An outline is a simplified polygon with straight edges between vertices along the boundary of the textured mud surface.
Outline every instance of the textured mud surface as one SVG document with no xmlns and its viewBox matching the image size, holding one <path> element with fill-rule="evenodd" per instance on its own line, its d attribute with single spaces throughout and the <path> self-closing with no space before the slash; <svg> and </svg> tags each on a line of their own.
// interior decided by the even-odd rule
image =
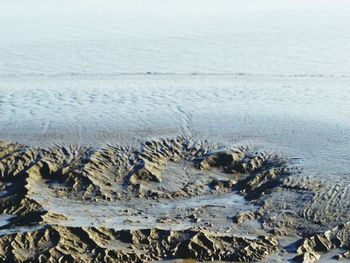
<svg viewBox="0 0 350 263">
<path fill-rule="evenodd" d="M 191 259 L 199 261 L 225 260 L 230 261 L 255 261 L 279 259 L 311 262 L 324 258 L 345 259 L 350 257 L 349 222 L 349 186 L 338 183 L 322 182 L 306 174 L 290 160 L 273 153 L 260 152 L 246 147 L 230 147 L 226 145 L 215 145 L 182 137 L 148 141 L 137 147 L 110 146 L 102 149 L 74 146 L 68 147 L 36 148 L 4 142 L 0 144 L 0 213 L 0 262 L 7 262 L 118 262 L 134 262 Z"/>
</svg>

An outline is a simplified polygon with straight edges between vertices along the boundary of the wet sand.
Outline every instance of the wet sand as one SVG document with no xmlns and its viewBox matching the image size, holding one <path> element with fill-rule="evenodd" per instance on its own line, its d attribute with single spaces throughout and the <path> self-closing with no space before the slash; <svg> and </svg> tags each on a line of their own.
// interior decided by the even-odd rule
<svg viewBox="0 0 350 263">
<path fill-rule="evenodd" d="M 349 88 L 346 76 L 274 76 L 186 74 L 176 75 L 147 73 L 130 76 L 35 76 L 18 78 L 9 76 L 1 81 L 1 122 L 0 134 L 3 139 L 0 150 L 1 194 L 0 260 L 4 262 L 38 261 L 43 262 L 75 261 L 124 262 L 164 261 L 177 262 L 186 259 L 201 261 L 256 261 L 283 262 L 287 260 L 327 262 L 349 257 L 349 176 L 348 152 L 350 148 L 350 133 L 347 121 Z"/>
<path fill-rule="evenodd" d="M 181 136 L 171 139 L 160 139 L 145 142 L 138 147 L 111 146 L 98 149 L 81 146 L 38 148 L 17 144 L 1 143 L 1 208 L 2 212 L 0 246 L 2 261 L 22 262 L 26 260 L 43 262 L 52 261 L 122 261 L 133 262 L 182 259 L 189 258 L 200 261 L 222 260 L 227 261 L 237 261 L 284 260 L 293 258 L 298 261 L 318 259 L 329 251 L 336 251 L 333 258 L 347 258 L 349 242 L 349 193 L 347 184 L 324 182 L 303 174 L 302 169 L 292 161 L 275 153 L 260 152 L 241 146 L 232 147 L 216 145 Z"/>
</svg>

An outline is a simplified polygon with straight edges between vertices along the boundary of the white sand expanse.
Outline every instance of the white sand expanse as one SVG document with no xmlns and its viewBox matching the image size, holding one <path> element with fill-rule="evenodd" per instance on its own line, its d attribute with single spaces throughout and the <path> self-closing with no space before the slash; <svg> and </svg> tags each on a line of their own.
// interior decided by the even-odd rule
<svg viewBox="0 0 350 263">
<path fill-rule="evenodd" d="M 1 118 L 0 135 L 3 140 L 19 142 L 34 146 L 79 144 L 84 145 L 101 146 L 109 144 L 136 145 L 148 139 L 163 138 L 170 138 L 180 134 L 214 142 L 255 146 L 279 152 L 306 161 L 304 168 L 310 167 L 315 173 L 322 172 L 322 176 L 342 178 L 348 180 L 348 155 L 350 144 L 349 120 L 350 116 L 350 94 L 349 77 L 315 77 L 231 75 L 146 75 L 126 75 L 110 77 L 82 76 L 67 77 L 3 78 L 0 84 Z"/>
</svg>

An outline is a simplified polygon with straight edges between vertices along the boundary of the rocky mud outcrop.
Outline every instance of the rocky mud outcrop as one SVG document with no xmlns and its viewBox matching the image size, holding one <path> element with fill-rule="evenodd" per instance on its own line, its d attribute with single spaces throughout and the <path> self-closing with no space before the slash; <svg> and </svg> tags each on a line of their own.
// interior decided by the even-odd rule
<svg viewBox="0 0 350 263">
<path fill-rule="evenodd" d="M 185 258 L 191 258 L 201 261 L 223 260 L 232 261 L 256 261 L 277 250 L 278 242 L 273 238 L 262 236 L 255 239 L 245 238 L 227 235 L 219 235 L 203 231 L 193 230 L 174 231 L 155 229 L 124 230 L 118 231 L 101 227 L 97 228 L 81 228 L 50 226 L 39 230 L 22 233 L 18 233 L 0 237 L 0 260 L 8 262 L 21 262 L 25 261 L 46 262 L 70 262 L 74 261 L 87 262 L 142 262 L 162 259 Z"/>
<path fill-rule="evenodd" d="M 304 174 L 300 168 L 285 158 L 273 153 L 257 152 L 245 147 L 227 147 L 180 136 L 176 138 L 147 141 L 138 147 L 110 146 L 100 149 L 77 146 L 56 146 L 44 149 L 4 142 L 0 144 L 0 262 L 137 262 L 191 258 L 198 261 L 222 260 L 227 261 L 259 261 L 274 256 L 305 262 L 317 261 L 327 252 L 338 249 L 337 259 L 349 258 L 349 197 L 347 184 L 326 184 Z M 287 236 L 294 236 L 295 246 L 282 247 Z"/>
</svg>

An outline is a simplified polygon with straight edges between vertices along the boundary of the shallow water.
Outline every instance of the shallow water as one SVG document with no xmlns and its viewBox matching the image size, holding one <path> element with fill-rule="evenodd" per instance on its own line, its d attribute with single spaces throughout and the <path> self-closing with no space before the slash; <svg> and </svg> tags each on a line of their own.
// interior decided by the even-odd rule
<svg viewBox="0 0 350 263">
<path fill-rule="evenodd" d="M 159 201 L 139 199 L 134 199 L 130 201 L 118 201 L 110 202 L 90 203 L 78 201 L 70 201 L 68 205 L 66 199 L 50 197 L 50 201 L 46 202 L 45 207 L 52 212 L 67 216 L 67 220 L 60 223 L 69 226 L 97 226 L 101 225 L 119 230 L 120 229 L 137 229 L 148 228 L 153 225 L 159 228 L 168 228 L 176 230 L 186 229 L 197 225 L 184 215 L 193 213 L 193 209 L 204 208 L 209 215 L 217 214 L 219 209 L 221 212 L 216 220 L 221 220 L 226 222 L 223 226 L 227 227 L 227 217 L 243 211 L 247 209 L 253 209 L 254 206 L 246 203 L 243 197 L 236 193 L 228 193 L 230 194 L 195 197 L 181 200 L 167 200 Z M 159 222 L 158 219 L 162 217 L 170 218 L 178 216 L 181 220 L 170 222 Z"/>
</svg>

